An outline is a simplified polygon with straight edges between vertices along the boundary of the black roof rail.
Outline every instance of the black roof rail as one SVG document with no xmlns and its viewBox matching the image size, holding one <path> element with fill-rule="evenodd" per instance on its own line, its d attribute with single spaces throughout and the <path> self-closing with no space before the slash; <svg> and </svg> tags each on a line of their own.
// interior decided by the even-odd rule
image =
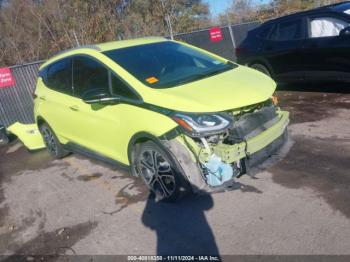
<svg viewBox="0 0 350 262">
<path fill-rule="evenodd" d="M 294 13 L 287 14 L 282 16 L 271 19 L 263 23 L 264 24 L 268 24 L 268 23 L 284 19 L 285 18 L 293 17 L 294 16 L 303 15 L 315 12 L 324 10 L 331 9 L 338 6 L 346 3 L 350 3 L 350 1 L 343 1 L 345 2 L 336 3 L 327 5 L 314 8 L 306 10 L 298 11 Z"/>
</svg>

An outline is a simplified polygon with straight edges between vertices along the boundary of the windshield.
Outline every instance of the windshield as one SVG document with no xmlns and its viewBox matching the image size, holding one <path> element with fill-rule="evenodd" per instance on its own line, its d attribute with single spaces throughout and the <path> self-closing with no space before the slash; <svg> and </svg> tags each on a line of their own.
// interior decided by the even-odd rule
<svg viewBox="0 0 350 262">
<path fill-rule="evenodd" d="M 343 2 L 345 3 L 336 4 L 334 7 L 335 10 L 339 12 L 343 12 L 347 14 L 350 14 L 350 3 L 348 2 Z"/>
<path fill-rule="evenodd" d="M 232 63 L 223 61 L 184 45 L 175 42 L 167 41 L 157 43 L 141 45 L 113 50 L 104 52 L 104 54 L 120 65 L 139 80 L 148 86 L 154 88 L 169 88 L 201 79 L 229 70 L 237 66 Z"/>
</svg>

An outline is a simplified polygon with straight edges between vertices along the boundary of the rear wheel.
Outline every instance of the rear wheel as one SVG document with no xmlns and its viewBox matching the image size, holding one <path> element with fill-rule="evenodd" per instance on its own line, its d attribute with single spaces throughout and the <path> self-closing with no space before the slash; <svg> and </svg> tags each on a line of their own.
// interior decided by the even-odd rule
<svg viewBox="0 0 350 262">
<path fill-rule="evenodd" d="M 271 76 L 271 74 L 267 67 L 261 64 L 257 63 L 253 64 L 250 67 L 256 70 L 265 74 L 266 75 Z"/>
<path fill-rule="evenodd" d="M 155 196 L 158 201 L 174 201 L 178 199 L 182 192 L 189 190 L 180 172 L 175 159 L 163 148 L 152 141 L 148 141 L 135 146 L 134 157 L 132 167 L 135 171 L 137 175 L 141 177 L 149 189 Z"/>
<path fill-rule="evenodd" d="M 0 146 L 3 145 L 7 145 L 9 142 L 9 138 L 7 136 L 0 134 Z"/>
<path fill-rule="evenodd" d="M 6 133 L 6 131 L 5 126 L 4 128 L 1 124 L 0 127 L 0 146 L 3 145 L 5 145 L 9 143 L 9 139 Z"/>
<path fill-rule="evenodd" d="M 64 157 L 68 155 L 70 153 L 64 149 L 62 144 L 59 141 L 57 137 L 54 133 L 53 131 L 48 124 L 44 123 L 40 125 L 39 129 L 42 136 L 47 149 L 51 155 L 55 158 L 59 159 Z"/>
</svg>

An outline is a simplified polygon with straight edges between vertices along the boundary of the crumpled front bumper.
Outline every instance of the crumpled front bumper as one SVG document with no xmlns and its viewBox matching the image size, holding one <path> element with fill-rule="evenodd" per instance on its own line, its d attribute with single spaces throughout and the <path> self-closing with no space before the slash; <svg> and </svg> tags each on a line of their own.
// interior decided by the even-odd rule
<svg viewBox="0 0 350 262">
<path fill-rule="evenodd" d="M 284 134 L 289 122 L 289 112 L 285 111 L 279 111 L 278 114 L 279 119 L 274 125 L 269 128 L 258 135 L 244 142 L 232 145 L 224 144 L 223 143 L 216 145 L 212 148 L 212 152 L 219 156 L 224 162 L 229 163 L 233 163 L 250 156 L 258 152 L 260 152 L 271 144 L 275 141 L 281 138 L 282 135 Z M 202 155 L 201 158 L 202 159 L 208 158 L 206 155 Z M 207 154 L 204 151 L 203 154 Z"/>
</svg>

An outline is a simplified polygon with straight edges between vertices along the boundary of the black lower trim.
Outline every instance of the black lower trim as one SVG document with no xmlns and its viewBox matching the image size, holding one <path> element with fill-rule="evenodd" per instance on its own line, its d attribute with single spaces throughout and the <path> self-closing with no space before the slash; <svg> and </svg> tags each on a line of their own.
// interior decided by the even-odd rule
<svg viewBox="0 0 350 262">
<path fill-rule="evenodd" d="M 245 158 L 244 164 L 246 171 L 245 173 L 249 174 L 249 168 L 251 168 L 257 166 L 261 164 L 275 153 L 283 146 L 286 141 L 288 136 L 288 132 L 286 128 L 283 134 L 271 143 L 262 149 L 252 154 L 247 158 Z"/>
<path fill-rule="evenodd" d="M 130 171 L 130 166 L 127 165 L 113 159 L 107 157 L 99 153 L 93 151 L 77 144 L 69 142 L 68 144 L 64 145 L 64 148 L 68 151 L 86 156 L 93 159 L 100 161 L 115 167 L 119 169 L 124 169 L 122 170 Z"/>
</svg>

